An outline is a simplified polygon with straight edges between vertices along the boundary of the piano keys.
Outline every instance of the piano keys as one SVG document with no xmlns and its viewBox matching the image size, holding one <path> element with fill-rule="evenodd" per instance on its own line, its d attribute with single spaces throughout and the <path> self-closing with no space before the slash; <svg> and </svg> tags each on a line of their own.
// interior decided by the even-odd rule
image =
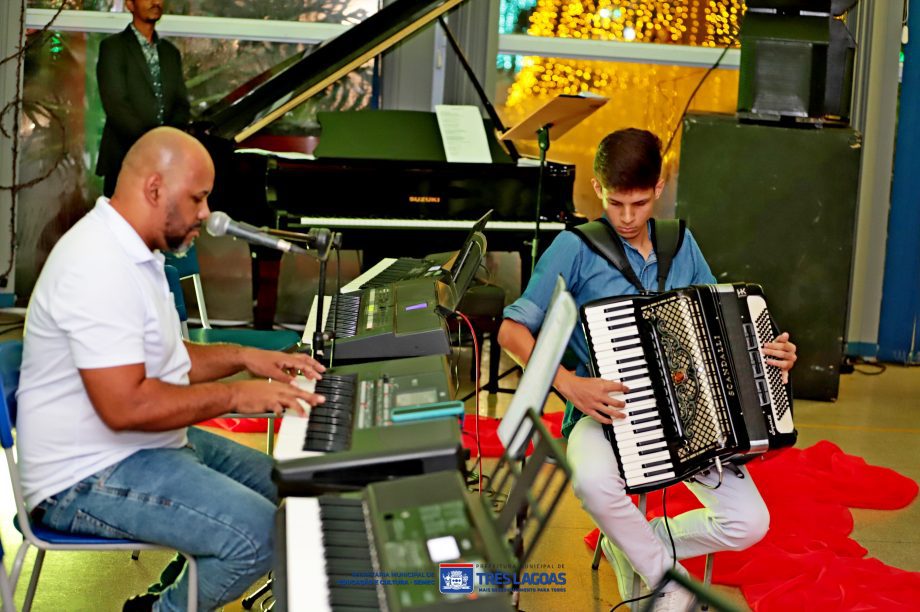
<svg viewBox="0 0 920 612">
<path fill-rule="evenodd" d="M 499 533 L 484 500 L 468 492 L 460 474 L 454 470 L 370 484 L 360 493 L 313 498 L 289 497 L 282 502 L 276 522 L 275 597 L 280 611 L 389 610 L 393 612 L 486 611 L 512 611 L 510 594 L 481 592 L 472 597 L 439 593 L 439 562 L 474 562 L 498 568 L 516 567 L 516 562 L 503 534 Z M 398 585 L 397 574 L 418 576 Z"/>
<path fill-rule="evenodd" d="M 625 296 L 600 300 L 582 306 L 582 321 L 589 347 L 593 374 L 601 378 L 622 381 L 630 391 L 611 395 L 626 402 L 625 417 L 603 427 L 613 448 L 629 494 L 659 489 L 689 477 L 725 459 L 741 463 L 769 450 L 793 445 L 797 436 L 792 422 L 792 400 L 788 386 L 782 383 L 779 369 L 765 363 L 759 348 L 778 334 L 758 285 L 735 284 L 694 287 L 651 296 Z"/>
<path fill-rule="evenodd" d="M 490 209 L 472 225 L 466 238 L 454 255 L 450 253 L 429 255 L 423 259 L 409 258 L 385 258 L 341 289 L 339 293 L 350 293 L 358 290 L 384 286 L 401 281 L 418 278 L 442 279 L 448 276 L 455 285 L 455 292 L 464 293 L 469 285 L 462 285 L 465 278 L 472 280 L 482 262 L 481 256 L 467 262 L 467 259 L 480 242 L 483 256 L 486 248 L 486 238 L 481 235 L 493 213 Z M 464 265 L 469 266 L 468 270 L 462 270 Z"/>
<path fill-rule="evenodd" d="M 674 468 L 666 442 L 665 427 L 651 383 L 650 363 L 643 350 L 635 313 L 635 300 L 625 299 L 596 308 L 586 308 L 584 312 L 585 322 L 596 357 L 595 373 L 601 379 L 621 381 L 631 390 L 626 393 L 612 393 L 611 397 L 625 402 L 626 419 L 614 420 L 613 426 L 621 471 L 629 486 L 641 486 L 651 482 L 675 477 Z"/>
<path fill-rule="evenodd" d="M 474 220 L 409 219 L 354 218 L 304 216 L 299 218 L 297 225 L 308 227 L 325 227 L 339 231 L 351 229 L 366 229 L 423 230 L 427 231 L 446 230 L 457 231 L 469 229 L 475 224 Z M 488 229 L 490 233 L 494 231 L 507 232 L 528 232 L 532 234 L 534 227 L 534 221 L 498 221 L 489 225 Z M 566 229 L 566 224 L 559 222 L 547 222 L 541 222 L 541 230 L 560 232 Z"/>
<path fill-rule="evenodd" d="M 425 277 L 403 280 L 396 283 L 347 294 L 340 293 L 323 300 L 322 320 L 319 311 L 319 300 L 314 298 L 304 331 L 304 342 L 308 343 L 315 333 L 319 320 L 332 339 L 332 359 L 354 361 L 448 353 L 450 349 L 445 317 L 454 311 L 471 283 L 481 264 L 487 248 L 486 238 L 478 231 L 471 234 L 458 253 L 448 272 L 435 278 Z"/>
</svg>

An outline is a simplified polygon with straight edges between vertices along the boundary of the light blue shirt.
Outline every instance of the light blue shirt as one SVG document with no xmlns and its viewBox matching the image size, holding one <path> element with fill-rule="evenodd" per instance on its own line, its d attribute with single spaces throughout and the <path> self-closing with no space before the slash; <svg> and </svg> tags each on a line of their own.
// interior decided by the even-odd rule
<svg viewBox="0 0 920 612">
<path fill-rule="evenodd" d="M 596 253 L 575 233 L 566 230 L 557 237 L 540 258 L 528 285 L 521 297 L 504 309 L 504 316 L 526 326 L 535 337 L 543 322 L 554 288 L 556 276 L 562 276 L 580 311 L 583 305 L 607 297 L 638 294 L 638 290 L 608 261 Z M 666 290 L 697 284 L 711 284 L 717 282 L 691 233 L 687 230 L 680 249 L 674 257 L 666 282 Z M 657 290 L 658 259 L 653 251 L 646 261 L 639 251 L 620 237 L 629 263 L 644 287 L 650 290 Z M 576 326 L 569 343 L 569 348 L 579 359 L 575 374 L 588 377 L 589 350 L 581 326 Z M 566 437 L 583 413 L 567 402 L 562 431 Z"/>
</svg>

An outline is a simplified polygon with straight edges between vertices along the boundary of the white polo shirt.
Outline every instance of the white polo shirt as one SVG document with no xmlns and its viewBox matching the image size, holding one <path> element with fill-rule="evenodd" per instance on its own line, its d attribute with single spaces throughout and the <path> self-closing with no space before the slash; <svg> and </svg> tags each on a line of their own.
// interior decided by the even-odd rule
<svg viewBox="0 0 920 612">
<path fill-rule="evenodd" d="M 128 222 L 110 206 L 107 198 L 99 198 L 95 207 L 57 242 L 50 254 L 33 291 L 26 320 L 21 381 L 18 393 L 17 443 L 23 488 L 30 507 L 142 449 L 183 446 L 187 441 L 185 428 L 163 432 L 113 431 L 107 427 L 96 412 L 86 392 L 78 369 L 94 369 L 144 363 L 147 377 L 186 386 L 191 363 L 181 336 L 180 325 L 166 279 L 163 254 L 151 252 Z"/>
</svg>

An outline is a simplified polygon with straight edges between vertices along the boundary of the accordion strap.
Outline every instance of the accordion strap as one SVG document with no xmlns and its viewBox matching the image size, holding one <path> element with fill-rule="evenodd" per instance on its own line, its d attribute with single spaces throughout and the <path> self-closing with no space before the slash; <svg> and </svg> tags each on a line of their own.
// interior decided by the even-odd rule
<svg viewBox="0 0 920 612">
<path fill-rule="evenodd" d="M 686 228 L 685 221 L 678 219 L 667 219 L 665 220 L 653 220 L 651 237 L 658 261 L 658 292 L 664 292 L 666 280 L 674 257 L 679 250 L 682 244 Z"/>
<path fill-rule="evenodd" d="M 605 217 L 571 229 L 595 252 L 611 263 L 640 293 L 646 291 L 628 261 L 620 239 Z M 681 247 L 685 231 L 685 221 L 676 219 L 658 220 L 653 219 L 651 237 L 658 261 L 658 292 L 664 292 L 665 284 L 674 256 Z"/>
</svg>

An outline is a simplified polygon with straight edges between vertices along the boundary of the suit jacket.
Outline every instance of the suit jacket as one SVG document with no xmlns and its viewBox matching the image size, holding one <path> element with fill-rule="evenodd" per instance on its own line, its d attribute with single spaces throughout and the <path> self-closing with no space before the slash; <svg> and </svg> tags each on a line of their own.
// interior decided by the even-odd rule
<svg viewBox="0 0 920 612">
<path fill-rule="evenodd" d="M 118 172 L 125 154 L 137 139 L 147 131 L 157 126 L 157 103 L 151 76 L 140 45 L 129 25 L 124 31 L 106 38 L 101 42 L 97 67 L 97 79 L 102 103 L 106 116 L 96 169 L 96 175 L 105 176 Z M 187 126 L 190 116 L 190 107 L 182 73 L 181 56 L 177 48 L 167 40 L 159 38 L 157 43 L 164 102 L 164 124 L 182 129 Z"/>
</svg>

